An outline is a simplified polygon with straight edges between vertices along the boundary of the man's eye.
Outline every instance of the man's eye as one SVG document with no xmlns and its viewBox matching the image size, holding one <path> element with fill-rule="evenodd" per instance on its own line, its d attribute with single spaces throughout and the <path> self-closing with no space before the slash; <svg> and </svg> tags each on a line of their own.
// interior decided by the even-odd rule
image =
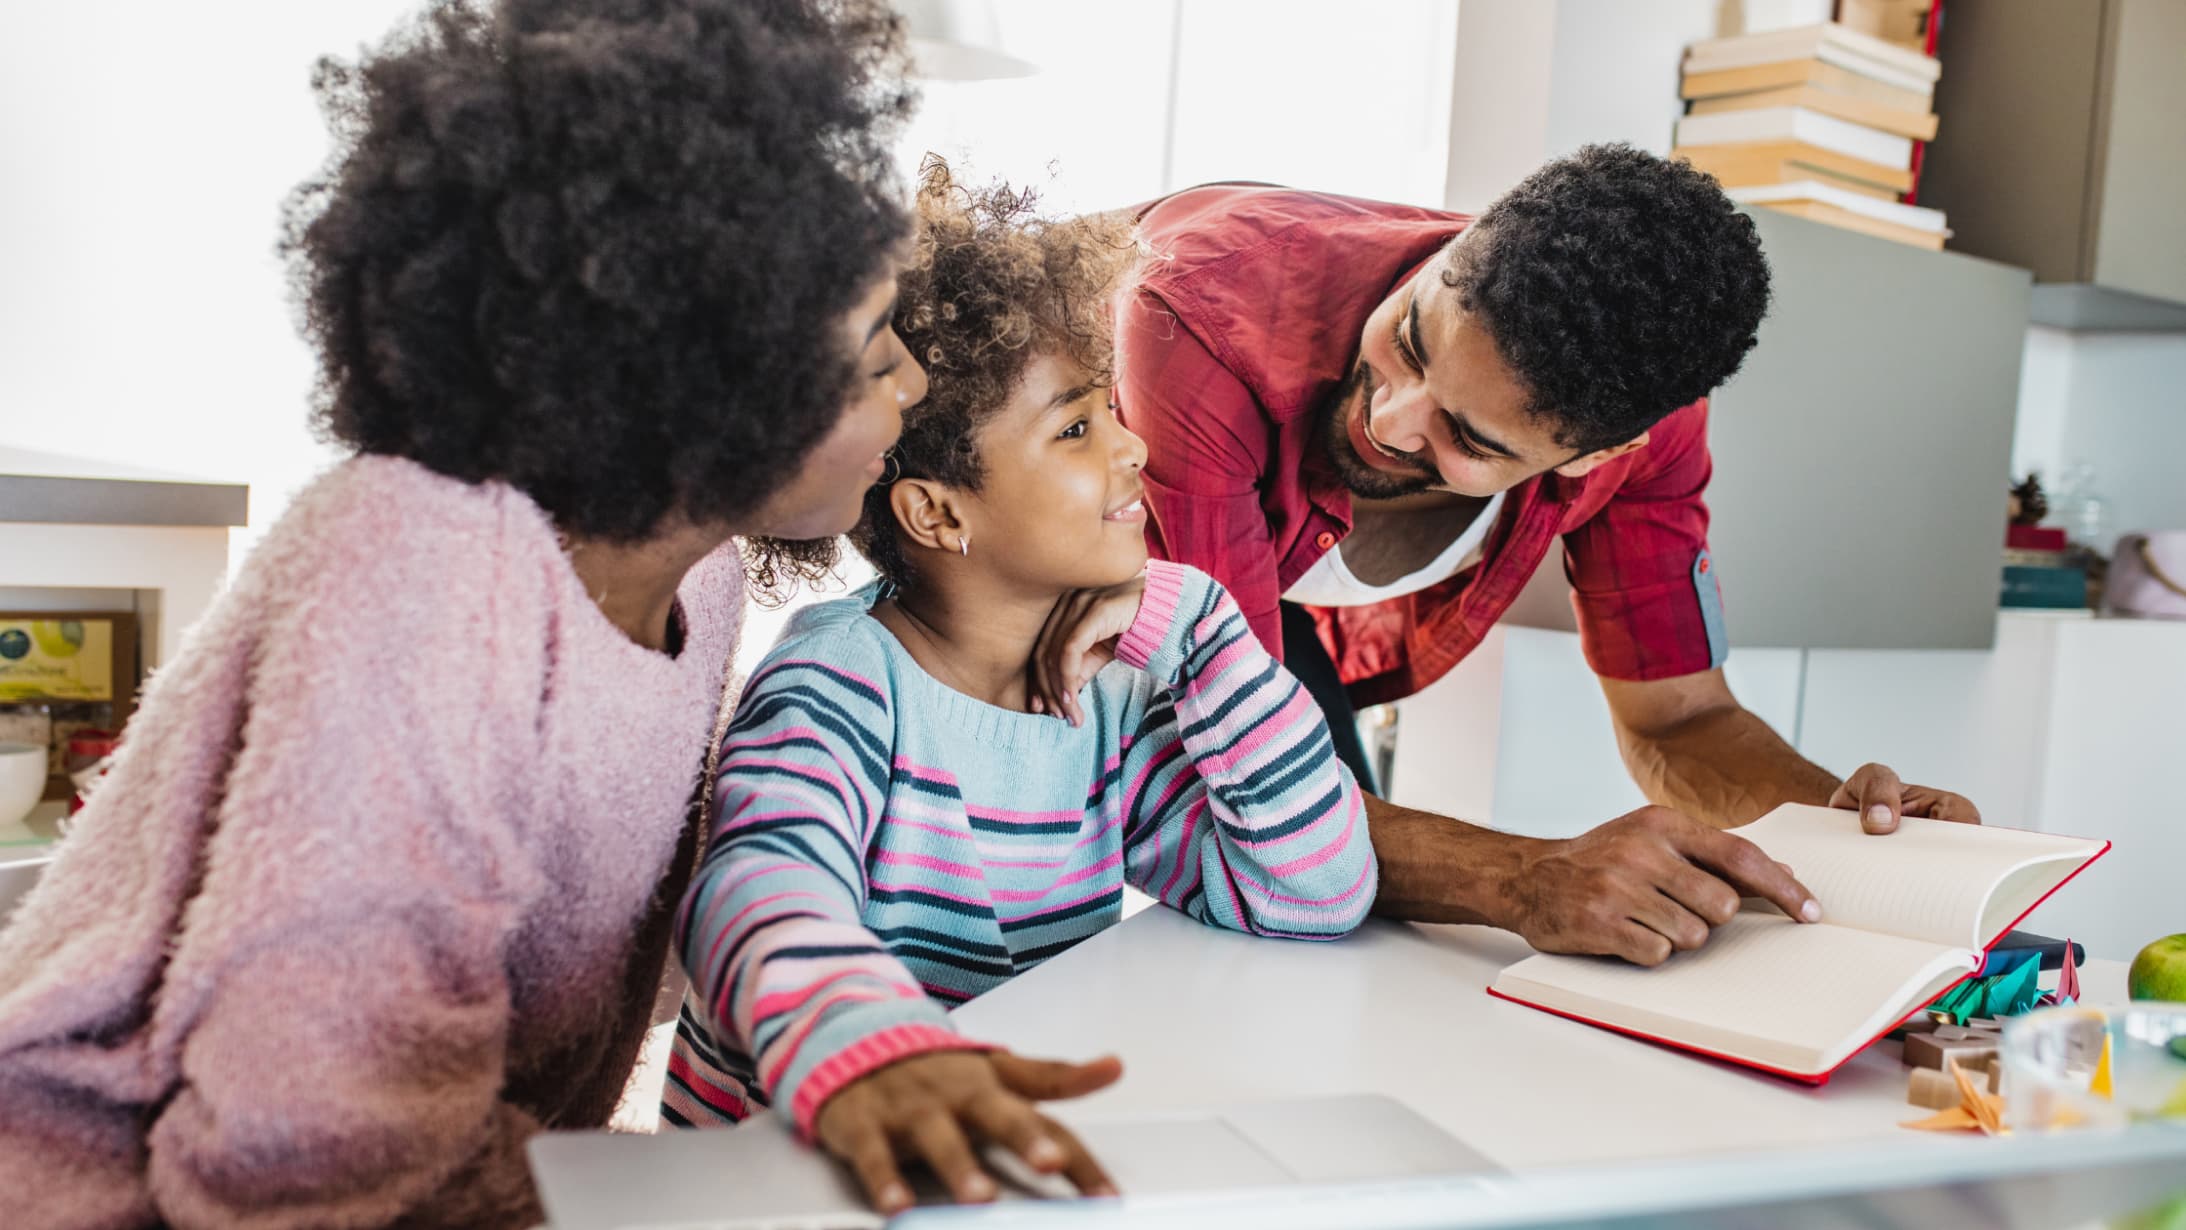
<svg viewBox="0 0 2186 1230">
<path fill-rule="evenodd" d="M 1404 333 L 1405 318 L 1400 313 L 1393 327 L 1391 337 L 1393 347 L 1406 367 L 1416 372 L 1420 369 L 1408 348 Z"/>
</svg>

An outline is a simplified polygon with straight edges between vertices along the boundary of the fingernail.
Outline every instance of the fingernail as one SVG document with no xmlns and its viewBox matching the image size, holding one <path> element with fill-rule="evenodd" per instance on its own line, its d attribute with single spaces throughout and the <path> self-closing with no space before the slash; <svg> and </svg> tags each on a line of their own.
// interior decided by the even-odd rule
<svg viewBox="0 0 2186 1230">
<path fill-rule="evenodd" d="M 1885 805 L 1877 804 L 1869 808 L 1867 815 L 1870 824 L 1877 827 L 1887 827 L 1891 822 L 1891 810 Z"/>
<path fill-rule="evenodd" d="M 1117 1189 L 1112 1185 L 1105 1183 L 1098 1183 L 1085 1190 L 1083 1194 L 1089 1197 L 1100 1198 L 1113 1197 L 1118 1195 Z"/>
<path fill-rule="evenodd" d="M 961 1195 L 963 1199 L 971 1201 L 983 1201 L 991 1198 L 997 1193 L 994 1181 L 982 1173 L 975 1173 L 964 1180 L 961 1186 Z"/>
<path fill-rule="evenodd" d="M 880 1194 L 878 1203 L 885 1209 L 893 1210 L 902 1208 L 910 1204 L 910 1192 L 902 1186 L 891 1185 L 883 1190 Z"/>
<path fill-rule="evenodd" d="M 1034 1140 L 1027 1149 L 1026 1160 L 1036 1167 L 1047 1168 L 1061 1165 L 1064 1158 L 1061 1148 L 1051 1139 L 1042 1137 Z"/>
<path fill-rule="evenodd" d="M 1822 917 L 1822 910 L 1817 901 L 1809 899 L 1801 906 L 1800 915 L 1805 922 L 1812 923 L 1819 922 Z"/>
</svg>

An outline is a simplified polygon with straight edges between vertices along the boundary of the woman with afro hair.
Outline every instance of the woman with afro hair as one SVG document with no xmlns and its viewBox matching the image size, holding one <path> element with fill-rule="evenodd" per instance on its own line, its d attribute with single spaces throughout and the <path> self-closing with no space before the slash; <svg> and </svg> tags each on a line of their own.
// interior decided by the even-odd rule
<svg viewBox="0 0 2186 1230">
<path fill-rule="evenodd" d="M 908 102 L 897 19 L 879 0 L 439 0 L 354 64 L 323 63 L 314 81 L 338 139 L 330 167 L 291 198 L 284 246 L 306 333 L 320 355 L 317 423 L 354 452 L 300 496 L 146 694 L 113 771 L 0 941 L 0 1177 L 13 1227 L 523 1226 L 542 1221 L 521 1148 L 540 1129 L 602 1126 L 616 1105 L 652 1015 L 670 928 L 703 820 L 693 802 L 732 663 L 747 570 L 764 587 L 811 571 L 798 546 L 849 529 L 925 378 L 889 325 L 906 217 L 886 151 Z"/>
</svg>

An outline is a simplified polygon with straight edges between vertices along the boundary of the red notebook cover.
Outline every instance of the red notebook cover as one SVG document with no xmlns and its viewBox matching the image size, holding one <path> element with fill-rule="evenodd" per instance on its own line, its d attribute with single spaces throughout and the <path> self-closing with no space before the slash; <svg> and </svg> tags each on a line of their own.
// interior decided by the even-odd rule
<svg viewBox="0 0 2186 1230">
<path fill-rule="evenodd" d="M 1853 1051 L 1837 1065 L 1816 1073 L 1799 1072 L 1778 1068 L 1656 1035 L 1539 1004 L 1488 988 L 1490 996 L 1571 1020 L 1666 1047 L 1757 1070 L 1790 1080 L 1816 1086 L 1824 1085 L 1844 1064 L 1975 974 L 1973 970 L 1940 989 L 1932 998 L 1896 1020 Z M 2106 842 L 2055 886 L 2005 926 L 1982 950 L 1983 955 L 2058 890 L 2111 850 L 2113 844 Z"/>
</svg>

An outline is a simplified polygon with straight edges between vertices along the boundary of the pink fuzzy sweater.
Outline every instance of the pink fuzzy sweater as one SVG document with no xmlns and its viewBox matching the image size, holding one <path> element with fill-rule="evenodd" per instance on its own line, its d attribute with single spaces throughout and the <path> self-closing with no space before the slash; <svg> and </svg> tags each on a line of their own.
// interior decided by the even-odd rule
<svg viewBox="0 0 2186 1230">
<path fill-rule="evenodd" d="M 733 547 L 694 568 L 680 592 L 684 642 L 674 658 L 632 644 L 587 597 L 539 507 L 503 484 L 465 485 L 397 459 L 346 461 L 302 495 L 148 691 L 115 766 L 47 875 L 0 936 L 0 1214 L 9 1227 L 515 1226 L 540 1220 L 521 1145 L 540 1128 L 604 1125 L 632 1067 L 664 964 L 667 916 L 688 876 L 692 800 L 737 635 L 744 589 Z"/>
</svg>

